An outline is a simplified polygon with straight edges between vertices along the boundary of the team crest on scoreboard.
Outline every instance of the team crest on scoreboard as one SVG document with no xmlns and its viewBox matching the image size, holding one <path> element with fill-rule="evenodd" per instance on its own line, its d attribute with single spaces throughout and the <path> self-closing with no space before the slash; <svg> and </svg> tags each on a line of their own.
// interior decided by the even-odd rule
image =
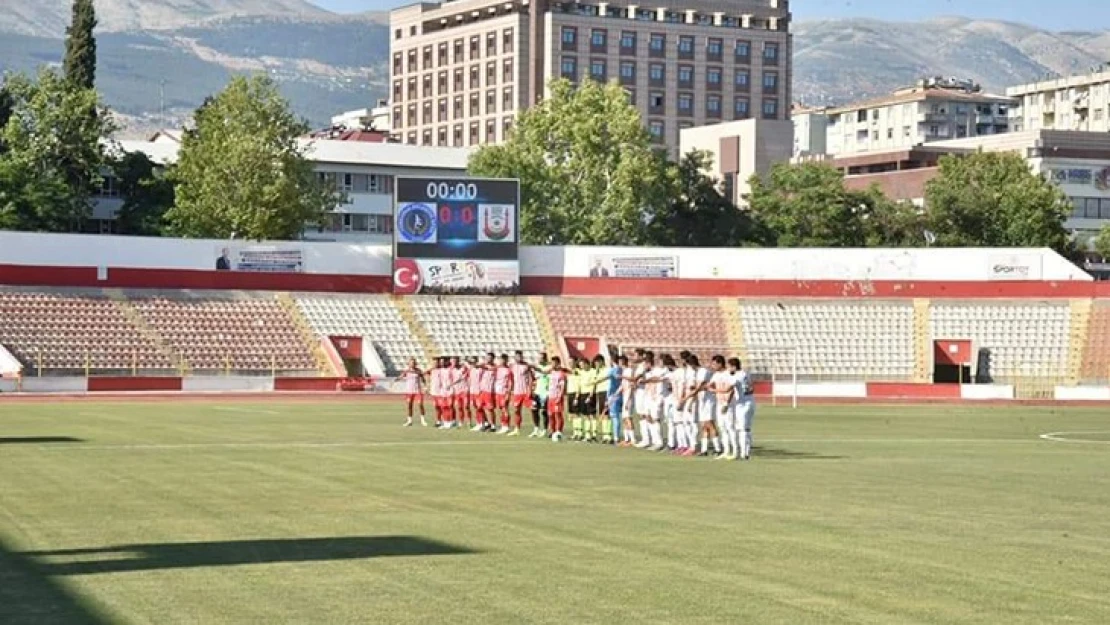
<svg viewBox="0 0 1110 625">
<path fill-rule="evenodd" d="M 398 235 L 398 243 L 436 243 L 436 218 L 434 205 L 418 202 L 402 204 L 398 212 L 396 227 Z"/>
<path fill-rule="evenodd" d="M 478 238 L 479 242 L 512 243 L 515 239 L 515 206 L 510 204 L 479 204 L 479 219 Z"/>
</svg>

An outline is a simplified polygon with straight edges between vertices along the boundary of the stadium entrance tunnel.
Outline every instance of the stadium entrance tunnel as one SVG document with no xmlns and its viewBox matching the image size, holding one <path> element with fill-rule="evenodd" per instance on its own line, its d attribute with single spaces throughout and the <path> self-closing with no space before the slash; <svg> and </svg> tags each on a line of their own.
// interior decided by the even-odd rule
<svg viewBox="0 0 1110 625">
<path fill-rule="evenodd" d="M 457 555 L 478 553 L 470 549 L 419 537 L 407 536 L 376 536 L 291 539 L 277 539 L 122 545 L 92 548 L 24 552 L 20 555 L 34 558 L 38 569 L 47 575 L 62 576 L 172 569 L 300 562 L 319 562 L 387 557 Z"/>
</svg>

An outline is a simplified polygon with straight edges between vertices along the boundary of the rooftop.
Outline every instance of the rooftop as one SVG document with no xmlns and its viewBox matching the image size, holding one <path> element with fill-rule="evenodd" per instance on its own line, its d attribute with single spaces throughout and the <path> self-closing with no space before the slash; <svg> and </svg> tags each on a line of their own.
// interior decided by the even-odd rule
<svg viewBox="0 0 1110 625">
<path fill-rule="evenodd" d="M 862 109 L 870 109 L 901 104 L 931 100 L 956 101 L 979 103 L 1014 103 L 1013 97 L 960 90 L 933 88 L 912 88 L 892 94 L 839 107 L 829 108 L 826 112 L 831 115 L 856 111 Z"/>
</svg>

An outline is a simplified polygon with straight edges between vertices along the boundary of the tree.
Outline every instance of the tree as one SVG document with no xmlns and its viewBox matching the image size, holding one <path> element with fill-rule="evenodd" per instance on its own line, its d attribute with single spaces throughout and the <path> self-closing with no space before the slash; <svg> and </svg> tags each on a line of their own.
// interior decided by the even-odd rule
<svg viewBox="0 0 1110 625">
<path fill-rule="evenodd" d="M 67 27 L 65 44 L 64 71 L 66 78 L 74 85 L 81 88 L 90 89 L 94 87 L 95 82 L 97 47 L 93 31 L 97 24 L 97 20 L 93 0 L 73 0 L 71 24 Z"/>
<path fill-rule="evenodd" d="M 100 106 L 97 94 L 94 90 L 74 86 L 52 69 L 41 69 L 36 81 L 21 75 L 8 76 L 5 87 L 11 99 L 11 114 L 0 135 L 5 150 L 0 156 L 4 177 L 2 193 L 6 199 L 8 227 L 27 230 L 72 231 L 79 229 L 90 212 L 90 192 L 100 181 L 105 160 L 100 140 L 116 129 L 110 117 Z M 37 187 L 26 186 L 25 180 L 35 181 Z"/>
<path fill-rule="evenodd" d="M 1106 262 L 1110 262 L 1110 224 L 1103 225 L 1098 235 L 1092 241 L 1094 249 L 1102 258 Z"/>
<path fill-rule="evenodd" d="M 510 137 L 500 145 L 483 146 L 470 158 L 469 171 L 476 176 L 512 177 L 521 179 L 521 242 L 529 244 L 560 245 L 635 245 L 651 242 L 651 233 L 646 224 L 666 200 L 667 174 L 663 155 L 655 151 L 637 110 L 629 104 L 624 90 L 614 83 L 604 85 L 588 80 L 576 87 L 563 78 L 550 83 L 550 97 L 519 115 Z"/>
<path fill-rule="evenodd" d="M 14 101 L 6 86 L 0 83 L 0 156 L 4 151 L 3 131 L 12 115 L 14 108 Z"/>
<path fill-rule="evenodd" d="M 1064 225 L 1072 210 L 1063 192 L 1044 177 L 1034 174 L 1021 156 L 1015 153 L 978 152 L 970 155 L 941 157 L 938 175 L 927 183 L 925 196 L 930 230 L 936 234 L 938 246 L 1000 247 L 1048 247 L 1066 254 L 1070 248 L 1070 237 Z"/>
<path fill-rule="evenodd" d="M 766 243 L 769 234 L 763 225 L 754 220 L 750 212 L 741 210 L 721 194 L 717 181 L 705 173 L 712 166 L 712 154 L 702 151 L 691 151 L 670 166 L 670 187 L 662 211 L 652 219 L 653 245 L 685 247 L 731 247 L 746 244 Z"/>
<path fill-rule="evenodd" d="M 162 235 L 165 213 L 174 204 L 174 187 L 157 165 L 141 152 L 128 152 L 117 158 L 112 165 L 112 170 L 118 182 L 120 194 L 123 198 L 123 203 L 116 216 L 116 224 L 121 234 L 152 236 Z"/>
<path fill-rule="evenodd" d="M 298 239 L 306 225 L 320 222 L 325 211 L 333 209 L 342 198 L 318 179 L 305 155 L 307 148 L 298 139 L 308 131 L 308 126 L 293 115 L 287 101 L 281 97 L 274 83 L 264 76 L 233 78 L 226 88 L 194 114 L 195 128 L 184 135 L 177 165 L 170 171 L 170 180 L 176 184 L 175 204 L 164 216 L 172 232 L 187 237 L 265 239 Z"/>
</svg>

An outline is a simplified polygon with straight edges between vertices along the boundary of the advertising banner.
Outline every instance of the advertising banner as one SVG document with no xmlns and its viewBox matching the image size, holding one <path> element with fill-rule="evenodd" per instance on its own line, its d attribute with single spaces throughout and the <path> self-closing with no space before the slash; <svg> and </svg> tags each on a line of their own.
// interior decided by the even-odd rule
<svg viewBox="0 0 1110 625">
<path fill-rule="evenodd" d="M 988 280 L 1013 281 L 1042 280 L 1041 259 L 1038 255 L 993 255 L 989 257 L 987 276 Z"/>
<path fill-rule="evenodd" d="M 300 273 L 305 271 L 304 255 L 301 249 L 293 245 L 285 246 L 240 244 L 230 243 L 216 249 L 215 270 L 230 271 L 276 273 Z"/>
<path fill-rule="evenodd" d="M 671 255 L 604 255 L 597 254 L 589 256 L 589 277 L 635 278 L 678 278 L 678 257 Z"/>
<path fill-rule="evenodd" d="M 394 290 L 396 294 L 452 294 L 505 295 L 518 293 L 520 285 L 519 264 L 515 261 L 498 261 L 431 259 L 395 259 Z"/>
</svg>

